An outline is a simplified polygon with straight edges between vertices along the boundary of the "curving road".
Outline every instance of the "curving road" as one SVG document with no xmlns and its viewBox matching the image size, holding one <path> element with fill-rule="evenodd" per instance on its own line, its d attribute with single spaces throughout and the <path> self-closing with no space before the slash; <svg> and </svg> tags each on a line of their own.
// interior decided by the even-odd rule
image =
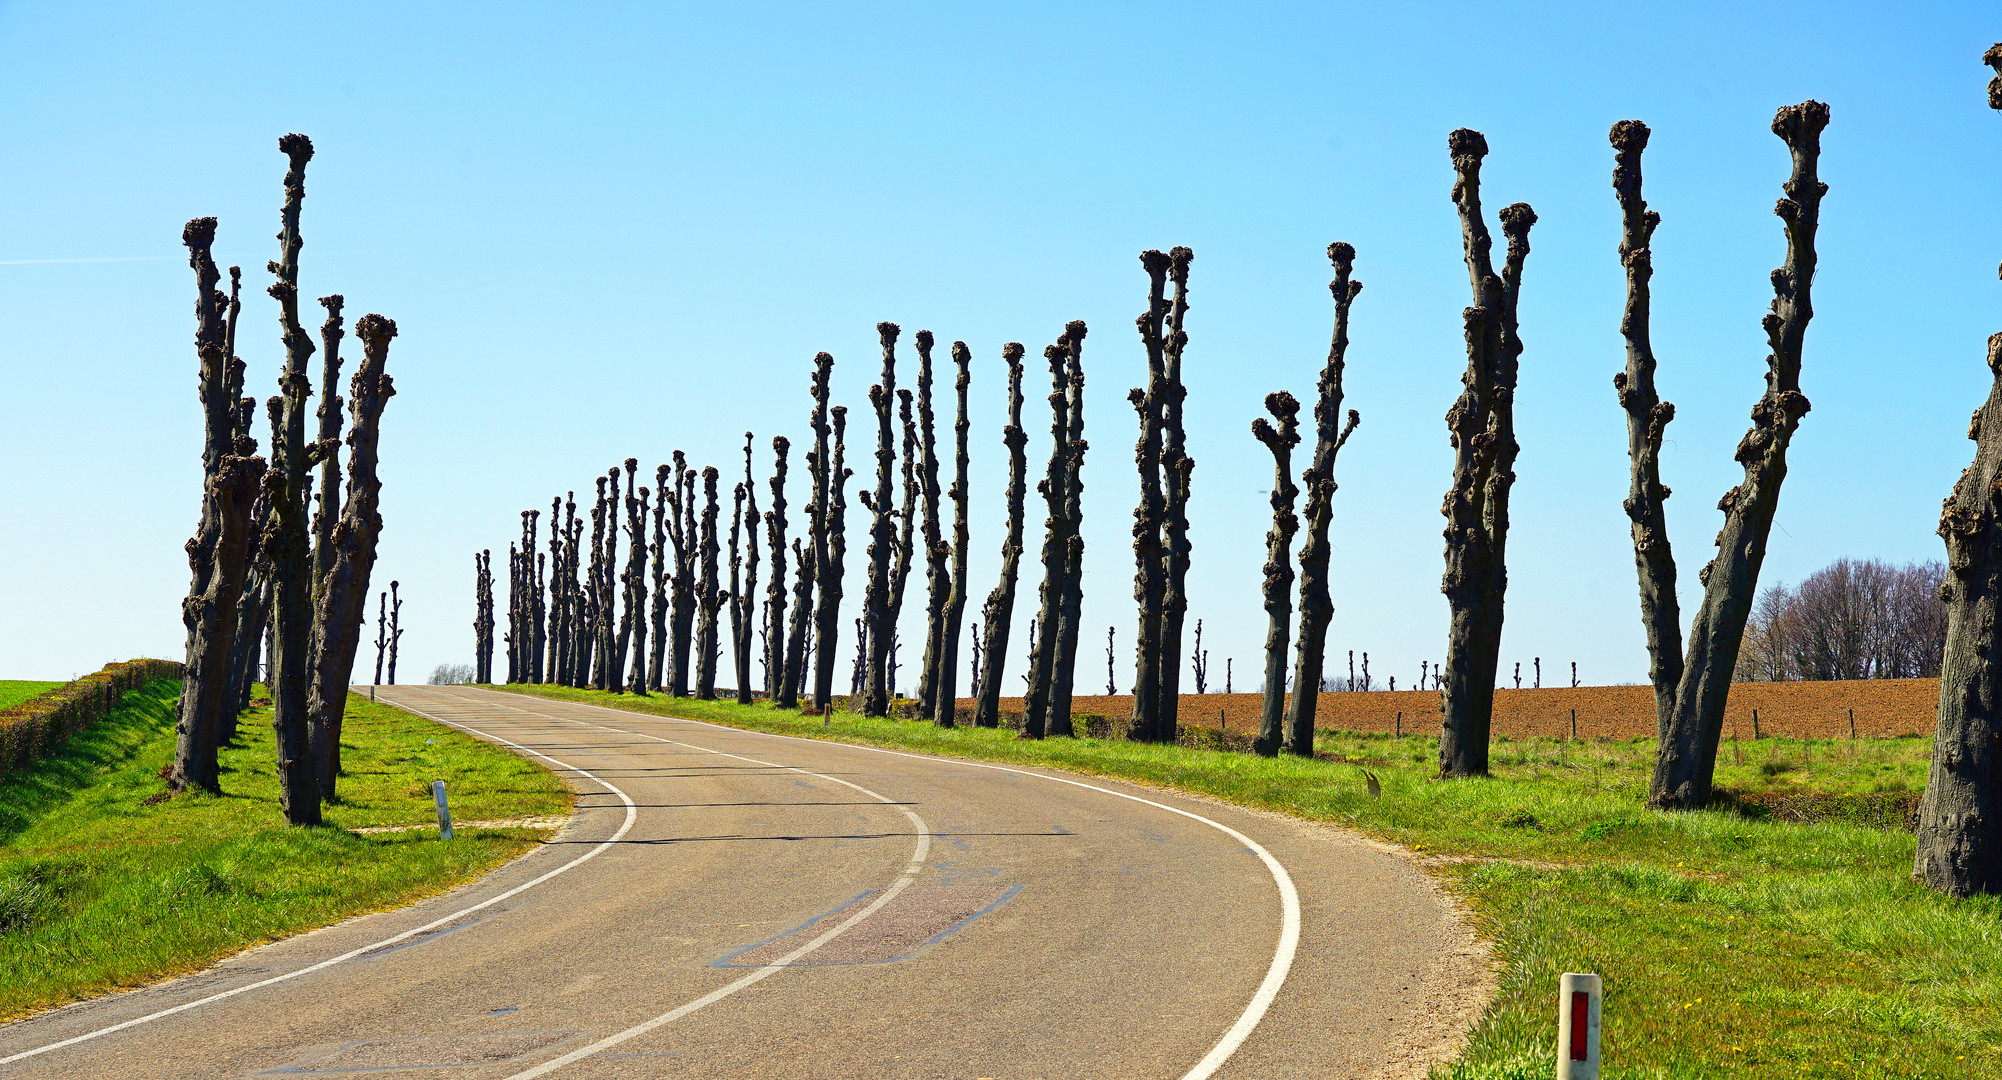
<svg viewBox="0 0 2002 1080">
<path fill-rule="evenodd" d="M 470 688 L 382 688 L 383 700 L 509 745 L 565 774 L 578 794 L 578 815 L 550 843 L 463 890 L 249 951 L 201 974 L 0 1027 L 0 1076 L 200 1078 L 276 1075 L 525 1080 L 530 1077 L 821 1078 L 1252 1078 L 1423 1075 L 1423 1060 L 1462 1019 L 1441 1006 L 1472 980 L 1462 929 L 1422 874 L 1378 846 L 1317 826 L 1109 781 L 776 736 Z"/>
</svg>

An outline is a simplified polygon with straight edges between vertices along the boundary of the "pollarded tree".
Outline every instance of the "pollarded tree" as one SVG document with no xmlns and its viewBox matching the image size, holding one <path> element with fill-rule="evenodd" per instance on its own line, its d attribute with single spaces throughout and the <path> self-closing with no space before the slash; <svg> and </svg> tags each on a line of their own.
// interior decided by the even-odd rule
<svg viewBox="0 0 2002 1080">
<path fill-rule="evenodd" d="M 1067 374 L 1067 342 L 1060 340 L 1044 350 L 1054 386 L 1047 399 L 1052 410 L 1052 446 L 1045 477 L 1037 486 L 1047 505 L 1045 536 L 1042 548 L 1043 579 L 1039 592 L 1040 607 L 1036 623 L 1045 628 L 1057 627 L 1061 612 L 1068 552 L 1065 510 L 1070 398 Z M 1028 681 L 1023 696 L 1023 737 L 1039 740 L 1046 735 L 1049 705 L 1053 690 L 1059 634 L 1046 631 L 1030 650 Z"/>
<path fill-rule="evenodd" d="M 955 341 L 952 352 L 956 369 L 955 476 L 948 494 L 954 507 L 949 588 L 934 666 L 933 684 L 934 706 L 931 718 L 940 726 L 953 727 L 956 722 L 958 655 L 967 596 L 969 544 L 968 505 L 968 442 L 970 427 L 967 409 L 971 354 L 964 342 Z"/>
<path fill-rule="evenodd" d="M 1350 409 L 1343 424 L 1345 362 L 1351 305 L 1363 286 L 1351 278 L 1355 249 L 1345 242 L 1335 242 L 1327 250 L 1336 274 L 1329 287 L 1336 306 L 1330 352 L 1318 380 L 1315 411 L 1315 451 L 1304 475 L 1306 538 L 1299 551 L 1299 629 L 1295 646 L 1293 689 L 1286 716 L 1282 747 L 1304 757 L 1312 755 L 1318 691 L 1322 684 L 1327 630 L 1333 610 L 1329 586 L 1333 498 L 1338 486 L 1333 478 L 1339 453 L 1359 423 L 1359 413 Z"/>
<path fill-rule="evenodd" d="M 1063 525 L 1065 541 L 1064 581 L 1059 612 L 1056 663 L 1051 690 L 1051 709 L 1047 733 L 1060 736 L 1073 736 L 1071 713 L 1076 657 L 1081 634 L 1082 572 L 1084 545 L 1082 534 L 1082 469 L 1088 445 L 1084 437 L 1082 346 L 1088 328 L 1082 320 L 1070 321 L 1061 340 L 1065 347 L 1068 428 L 1064 450 L 1064 480 Z"/>
<path fill-rule="evenodd" d="M 638 506 L 636 483 L 638 459 L 629 457 L 624 461 L 625 493 L 623 500 L 617 498 L 618 480 L 613 478 L 614 506 L 623 501 L 628 538 L 628 556 L 626 568 L 616 574 L 621 602 L 617 619 L 607 621 L 615 626 L 607 690 L 621 694 L 627 682 L 627 654 L 631 644 L 634 620 L 641 609 L 634 604 L 634 589 L 644 587 L 644 561 L 646 538 L 640 523 L 634 516 Z M 615 519 L 611 532 L 616 536 L 617 524 Z"/>
<path fill-rule="evenodd" d="M 1793 169 L 1774 212 L 1783 220 L 1788 250 L 1782 267 L 1771 276 L 1776 296 L 1764 321 L 1769 347 L 1766 391 L 1752 410 L 1752 426 L 1734 454 L 1746 477 L 1719 501 L 1726 520 L 1717 538 L 1718 555 L 1698 575 L 1704 587 L 1703 603 L 1691 621 L 1686 655 L 1680 638 L 1673 561 L 1662 510 L 1670 491 L 1659 482 L 1658 459 L 1664 426 L 1673 418 L 1673 406 L 1659 400 L 1653 381 L 1655 365 L 1648 333 L 1651 236 L 1660 219 L 1641 198 L 1641 156 L 1649 131 L 1636 121 L 1615 125 L 1610 136 L 1616 151 L 1614 184 L 1623 212 L 1621 256 L 1626 268 L 1628 295 L 1621 327 L 1627 341 L 1627 367 L 1614 380 L 1628 418 L 1631 481 L 1626 508 L 1631 521 L 1660 736 L 1648 803 L 1664 810 L 1708 807 L 1726 702 L 1786 468 L 1786 449 L 1809 404 L 1798 388 L 1804 333 L 1812 314 L 1811 295 L 1819 205 L 1826 188 L 1816 176 L 1820 134 L 1829 120 L 1827 105 L 1810 101 L 1778 110 L 1771 129 L 1789 146 Z"/>
<path fill-rule="evenodd" d="M 1186 567 L 1186 550 L 1177 551 L 1177 543 L 1186 544 L 1185 509 L 1178 530 L 1176 508 L 1185 504 L 1191 460 L 1182 452 L 1179 428 L 1183 390 L 1180 384 L 1181 353 L 1186 343 L 1187 280 L 1192 251 L 1178 246 L 1170 254 L 1151 249 L 1140 256 L 1149 278 L 1148 309 L 1135 320 L 1146 351 L 1149 383 L 1128 393 L 1139 417 L 1140 434 L 1135 455 L 1142 493 L 1134 514 L 1135 598 L 1139 607 L 1133 708 L 1127 736 L 1140 741 L 1173 741 L 1176 736 L 1180 659 L 1180 619 L 1186 603 L 1175 570 Z"/>
<path fill-rule="evenodd" d="M 476 572 L 475 659 L 475 682 L 484 685 L 491 684 L 493 647 L 492 633 L 494 628 L 491 553 L 490 548 L 475 555 Z"/>
<path fill-rule="evenodd" d="M 997 728 L 1006 653 L 1016 595 L 1023 544 L 1026 485 L 1026 433 L 1021 423 L 1023 402 L 1022 385 L 1024 347 L 1013 341 L 1003 347 L 1003 358 L 1009 370 L 1009 420 L 1003 431 L 1003 441 L 1009 456 L 1008 482 L 1005 491 L 1007 521 L 999 580 L 983 605 L 983 628 L 977 640 L 985 662 L 977 664 L 975 727 Z"/>
<path fill-rule="evenodd" d="M 1252 433 L 1273 455 L 1275 468 L 1274 485 L 1269 499 L 1273 512 L 1273 524 L 1267 535 L 1267 557 L 1263 569 L 1263 605 L 1269 617 L 1265 649 L 1265 686 L 1259 730 L 1253 749 L 1265 756 L 1277 755 L 1283 736 L 1287 654 L 1291 629 L 1293 572 L 1290 546 L 1300 523 L 1294 509 L 1299 490 L 1292 480 L 1291 452 L 1300 442 L 1297 423 L 1299 404 L 1290 393 L 1282 391 L 1267 395 L 1265 405 L 1277 426 L 1262 417 L 1253 420 Z"/>
<path fill-rule="evenodd" d="M 1939 530 L 1948 550 L 1949 578 L 1941 593 L 1947 607 L 1948 631 L 1940 684 L 1940 701 L 1929 780 L 1920 806 L 1914 878 L 1950 895 L 2002 892 L 2002 714 L 2002 618 L 1997 617 L 2002 601 L 2002 333 L 1989 338 L 1987 360 L 1994 380 L 1987 400 L 1972 418 L 1968 436 L 1978 444 L 1975 457 L 1944 504 Z M 1989 49 L 1982 59 L 1998 73 L 1987 89 L 1991 108 L 2002 110 L 2002 42 Z"/>
<path fill-rule="evenodd" d="M 920 361 L 916 400 L 919 438 L 915 465 L 918 477 L 922 519 L 920 535 L 926 569 L 925 641 L 916 695 L 919 718 L 932 719 L 936 703 L 939 653 L 941 647 L 945 610 L 952 587 L 949 561 L 951 553 L 942 533 L 935 416 L 932 402 L 933 372 L 931 353 L 934 338 L 928 330 L 918 335 Z"/>
<path fill-rule="evenodd" d="M 736 497 L 730 541 L 731 584 L 729 600 L 737 703 L 746 705 L 753 704 L 750 676 L 757 619 L 757 581 L 760 558 L 757 532 L 758 512 L 753 468 L 752 433 L 745 432 L 745 478 Z M 741 564 L 739 560 L 740 529 L 747 531 L 745 539 L 748 549 Z"/>
<path fill-rule="evenodd" d="M 884 699 L 886 710 L 897 689 L 897 653 L 901 645 L 899 628 L 902 608 L 908 582 L 916 560 L 915 525 L 918 517 L 919 493 L 916 468 L 918 438 L 913 415 L 913 395 L 907 388 L 898 390 L 900 424 L 903 438 L 901 476 L 903 498 L 898 517 L 899 524 L 885 620 L 889 632 L 885 635 L 881 669 L 884 675 Z"/>
<path fill-rule="evenodd" d="M 703 468 L 704 505 L 701 519 L 699 548 L 701 576 L 696 597 L 697 606 L 695 696 L 698 700 L 714 700 L 716 667 L 718 658 L 718 615 L 723 598 L 718 578 L 719 533 L 718 470 L 711 466 Z"/>
<path fill-rule="evenodd" d="M 791 659 L 786 614 L 788 594 L 787 575 L 787 504 L 785 495 L 790 441 L 782 435 L 773 438 L 774 470 L 769 482 L 773 507 L 765 513 L 766 541 L 772 564 L 764 613 L 766 642 L 766 691 L 768 699 L 777 707 L 796 708 L 796 697 L 786 676 Z"/>
<path fill-rule="evenodd" d="M 853 472 L 845 467 L 845 434 L 847 411 L 846 406 L 836 406 L 831 411 L 833 442 L 832 458 L 827 470 L 826 518 L 817 531 L 825 540 L 825 559 L 816 550 L 814 571 L 817 602 L 812 633 L 815 658 L 813 708 L 823 712 L 832 706 L 833 681 L 838 661 L 838 625 L 846 547 L 845 526 L 846 497 L 844 485 Z"/>
<path fill-rule="evenodd" d="M 400 625 L 400 613 L 401 601 L 398 594 L 399 582 L 392 579 L 390 590 L 387 681 L 389 685 L 396 685 L 396 669 L 400 645 L 400 638 L 403 631 Z"/>
<path fill-rule="evenodd" d="M 651 632 L 650 656 L 651 690 L 661 691 L 665 688 L 666 673 L 665 669 L 668 644 L 668 620 L 672 599 L 669 591 L 671 574 L 668 546 L 669 509 L 672 498 L 671 487 L 676 482 L 669 465 L 657 465 L 654 489 L 658 497 L 653 506 Z"/>
<path fill-rule="evenodd" d="M 894 628 L 889 606 L 896 542 L 892 504 L 896 463 L 894 413 L 896 400 L 895 369 L 895 348 L 900 329 L 895 323 L 883 322 L 877 325 L 883 358 L 881 381 L 871 386 L 868 396 L 877 420 L 876 485 L 872 498 L 866 490 L 861 497 L 864 507 L 872 513 L 863 617 L 868 647 L 866 676 L 861 713 L 870 717 L 887 715 L 889 694 L 884 682 Z"/>
<path fill-rule="evenodd" d="M 217 754 L 226 715 L 238 698 L 231 677 L 231 653 L 237 642 L 238 617 L 251 553 L 253 508 L 266 472 L 266 461 L 254 455 L 256 445 L 240 427 L 238 401 L 231 389 L 242 367 L 229 348 L 230 301 L 215 286 L 221 279 L 211 255 L 216 223 L 212 217 L 189 221 L 183 236 L 197 280 L 197 350 L 200 372 L 199 391 L 205 417 L 203 506 L 196 535 L 186 545 L 194 582 L 182 610 L 187 631 L 186 666 L 170 785 L 176 792 L 191 785 L 215 792 L 220 790 Z"/>
<path fill-rule="evenodd" d="M 322 798 L 332 799 L 340 769 L 340 740 L 344 710 L 365 615 L 366 597 L 382 524 L 379 505 L 381 483 L 377 473 L 380 417 L 395 388 L 385 370 L 388 351 L 397 329 L 393 321 L 373 312 L 359 320 L 356 329 L 365 349 L 362 361 L 352 378 L 348 402 L 353 422 L 348 432 L 347 497 L 337 520 L 325 535 L 330 555 L 316 594 L 309 701 L 316 772 Z"/>
<path fill-rule="evenodd" d="M 1480 132 L 1459 128 L 1448 137 L 1456 178 L 1452 191 L 1462 227 L 1464 254 L 1475 302 L 1462 313 L 1468 361 L 1461 394 L 1446 416 L 1454 458 L 1453 484 L 1441 511 L 1447 519 L 1443 588 L 1450 610 L 1439 757 L 1441 777 L 1486 776 L 1493 700 L 1504 611 L 1509 496 L 1518 446 L 1514 436 L 1513 408 L 1522 343 L 1517 328 L 1517 300 L 1534 212 L 1526 203 L 1511 204 L 1498 214 L 1508 241 L 1502 274 L 1492 268 L 1490 235 L 1480 206 L 1480 167 L 1488 148 Z"/>
<path fill-rule="evenodd" d="M 675 569 L 672 585 L 672 613 L 669 639 L 667 692 L 674 697 L 688 697 L 691 673 L 690 658 L 699 566 L 699 531 L 696 525 L 695 490 L 695 472 L 687 467 L 682 451 L 674 451 L 671 481 L 661 489 L 662 497 L 668 501 L 667 535 L 673 551 Z"/>
<path fill-rule="evenodd" d="M 646 530 L 650 512 L 648 487 L 637 488 L 637 501 L 628 499 L 628 542 L 629 554 L 626 601 L 632 636 L 631 647 L 631 666 L 626 679 L 627 690 L 638 696 L 647 696 L 649 691 L 648 644 L 648 565 L 649 544 Z"/>
<path fill-rule="evenodd" d="M 277 279 L 266 291 L 278 301 L 285 358 L 279 381 L 281 393 L 269 402 L 275 418 L 271 468 L 265 480 L 273 517 L 267 554 L 274 578 L 272 684 L 273 716 L 281 805 L 290 825 L 317 825 L 321 822 L 320 795 L 311 748 L 308 692 L 313 580 L 306 503 L 312 467 L 333 448 L 306 441 L 305 417 L 312 386 L 305 367 L 315 345 L 298 320 L 298 259 L 302 243 L 299 226 L 306 166 L 313 155 L 312 143 L 305 135 L 289 134 L 280 138 L 279 149 L 289 157 L 281 215 L 280 258 L 269 265 Z"/>
</svg>

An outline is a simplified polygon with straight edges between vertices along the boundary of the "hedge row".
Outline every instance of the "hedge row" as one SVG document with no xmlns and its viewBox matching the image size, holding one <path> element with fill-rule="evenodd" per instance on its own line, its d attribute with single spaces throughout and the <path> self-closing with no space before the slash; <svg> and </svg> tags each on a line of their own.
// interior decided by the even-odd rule
<svg viewBox="0 0 2002 1080">
<path fill-rule="evenodd" d="M 0 710 L 0 777 L 22 770 L 65 744 L 69 737 L 116 709 L 126 692 L 139 689 L 155 679 L 180 679 L 183 675 L 183 663 L 152 659 L 136 659 L 128 662 L 108 664 L 101 670 L 37 696 L 10 709 Z"/>
</svg>

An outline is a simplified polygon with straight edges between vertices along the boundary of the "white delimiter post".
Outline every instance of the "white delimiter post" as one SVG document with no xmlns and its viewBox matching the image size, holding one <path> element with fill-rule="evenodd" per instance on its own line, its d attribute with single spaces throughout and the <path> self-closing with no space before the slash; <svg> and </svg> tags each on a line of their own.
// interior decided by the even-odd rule
<svg viewBox="0 0 2002 1080">
<path fill-rule="evenodd" d="M 1600 1076 L 1600 1048 L 1602 980 L 1597 974 L 1564 973 L 1560 981 L 1558 1037 L 1556 1079 L 1561 1080 L 1597 1080 Z"/>
<path fill-rule="evenodd" d="M 446 786 L 443 780 L 435 780 L 432 786 L 438 826 L 441 840 L 451 840 L 454 836 L 447 802 Z M 1592 1075 L 1596 1078 L 1596 1071 Z"/>
</svg>

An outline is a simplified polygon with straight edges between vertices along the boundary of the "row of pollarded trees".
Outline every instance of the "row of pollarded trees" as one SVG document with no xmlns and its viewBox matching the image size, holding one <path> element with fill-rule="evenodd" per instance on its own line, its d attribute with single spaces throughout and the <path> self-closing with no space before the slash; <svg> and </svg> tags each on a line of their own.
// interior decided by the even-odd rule
<svg viewBox="0 0 2002 1080">
<path fill-rule="evenodd" d="M 289 823 L 316 824 L 338 778 L 341 725 L 380 529 L 377 451 L 380 415 L 394 389 L 384 367 L 396 324 L 380 315 L 367 314 L 356 325 L 364 355 L 349 384 L 345 494 L 342 489 L 343 399 L 337 395 L 344 330 L 341 295 L 322 297 L 320 402 L 308 435 L 312 338 L 300 323 L 298 281 L 305 171 L 314 149 L 306 135 L 288 134 L 278 141 L 290 164 L 284 179 L 279 258 L 269 264 L 285 356 L 277 395 L 267 400 L 270 459 L 259 456 L 253 432 L 254 399 L 243 396 L 245 365 L 235 352 L 241 274 L 234 266 L 227 296 L 217 288 L 221 276 L 211 254 L 217 221 L 206 217 L 190 221 L 182 233 L 196 277 L 196 341 L 205 424 L 203 501 L 197 534 L 186 544 L 193 580 L 182 611 L 189 636 L 171 787 L 220 791 L 217 749 L 235 735 L 235 714 L 248 705 L 260 643 L 269 635 L 269 673 L 282 804 Z"/>
</svg>

